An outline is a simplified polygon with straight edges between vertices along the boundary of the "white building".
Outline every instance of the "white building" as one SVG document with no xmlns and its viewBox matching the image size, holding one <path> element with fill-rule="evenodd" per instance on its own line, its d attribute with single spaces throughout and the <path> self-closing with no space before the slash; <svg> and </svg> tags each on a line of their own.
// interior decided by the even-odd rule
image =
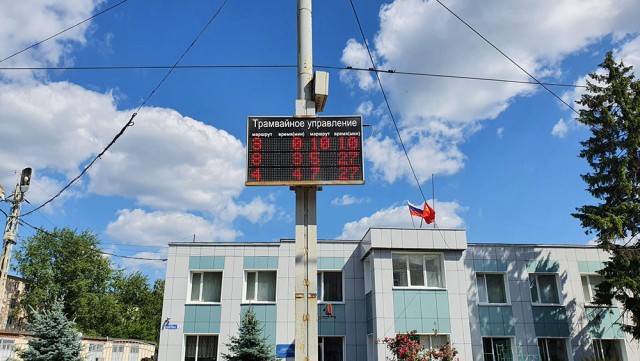
<svg viewBox="0 0 640 361">
<path fill-rule="evenodd" d="M 325 306 L 331 303 L 334 317 L 320 318 L 318 327 L 320 360 L 386 360 L 390 355 L 385 346 L 375 341 L 400 332 L 417 331 L 422 344 L 428 347 L 450 341 L 459 352 L 460 360 L 491 361 L 529 360 L 560 361 L 595 359 L 640 361 L 640 346 L 626 337 L 615 323 L 621 320 L 620 310 L 615 304 L 601 309 L 590 304 L 593 288 L 602 279 L 595 272 L 602 267 L 608 256 L 596 247 L 565 245 L 467 244 L 465 230 L 373 228 L 359 241 L 319 240 L 317 260 L 318 278 L 318 315 L 324 315 Z M 204 361 L 221 360 L 220 353 L 226 353 L 230 335 L 236 337 L 242 311 L 251 306 L 264 325 L 264 333 L 278 356 L 290 359 L 294 340 L 294 240 L 283 240 L 273 243 L 170 243 L 163 311 L 165 325 L 160 336 L 159 361 Z"/>
</svg>

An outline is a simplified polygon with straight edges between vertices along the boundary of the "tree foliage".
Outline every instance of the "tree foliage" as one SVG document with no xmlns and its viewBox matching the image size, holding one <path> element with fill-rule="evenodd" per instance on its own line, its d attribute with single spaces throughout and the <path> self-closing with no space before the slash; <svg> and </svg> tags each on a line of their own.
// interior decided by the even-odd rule
<svg viewBox="0 0 640 361">
<path fill-rule="evenodd" d="M 97 236 L 87 231 L 79 233 L 68 228 L 47 232 L 40 231 L 23 242 L 15 257 L 18 272 L 26 279 L 27 287 L 20 304 L 25 309 L 44 310 L 49 308 L 59 299 L 63 299 L 63 312 L 76 322 L 79 329 L 85 334 L 89 335 L 139 339 L 158 342 L 164 283 L 161 279 L 151 286 L 147 277 L 140 273 L 125 274 L 114 266 L 101 252 Z"/>
<path fill-rule="evenodd" d="M 75 329 L 75 324 L 66 317 L 63 311 L 64 306 L 62 302 L 57 300 L 52 302 L 50 310 L 34 311 L 32 321 L 29 325 L 29 330 L 34 333 L 34 337 L 28 341 L 28 348 L 18 351 L 20 358 L 25 361 L 81 361 L 80 353 L 82 348 L 81 343 L 81 336 Z"/>
<path fill-rule="evenodd" d="M 600 247 L 611 253 L 611 259 L 601 272 L 605 280 L 598 289 L 597 301 L 604 304 L 613 297 L 620 301 L 625 311 L 631 314 L 631 323 L 622 326 L 623 330 L 628 331 L 635 339 L 640 339 L 640 257 L 638 238 L 640 228 L 640 82 L 633 76 L 632 67 L 614 61 L 611 51 L 600 65 L 600 71 L 590 74 L 586 92 L 578 102 L 581 106 L 577 120 L 589 127 L 592 134 L 588 140 L 581 142 L 583 147 L 579 156 L 586 159 L 593 171 L 582 175 L 589 192 L 600 203 L 593 205 L 585 205 L 577 209 L 573 216 L 579 219 L 587 234 L 595 234 Z"/>
<path fill-rule="evenodd" d="M 230 336 L 230 344 L 226 344 L 231 354 L 222 354 L 223 359 L 229 361 L 275 361 L 275 356 L 271 346 L 266 343 L 266 337 L 262 335 L 263 327 L 252 309 L 248 308 L 242 315 L 241 324 L 238 331 L 238 336 Z"/>
</svg>

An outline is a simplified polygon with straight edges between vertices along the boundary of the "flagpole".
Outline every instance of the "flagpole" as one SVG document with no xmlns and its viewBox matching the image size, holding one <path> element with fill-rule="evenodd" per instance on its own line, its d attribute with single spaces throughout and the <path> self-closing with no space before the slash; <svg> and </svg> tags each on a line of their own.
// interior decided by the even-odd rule
<svg viewBox="0 0 640 361">
<path fill-rule="evenodd" d="M 432 172 L 432 201 L 434 212 L 436 208 L 435 203 L 435 187 L 434 178 L 434 174 Z M 436 228 L 436 223 L 434 219 L 434 221 L 433 228 Z"/>
</svg>

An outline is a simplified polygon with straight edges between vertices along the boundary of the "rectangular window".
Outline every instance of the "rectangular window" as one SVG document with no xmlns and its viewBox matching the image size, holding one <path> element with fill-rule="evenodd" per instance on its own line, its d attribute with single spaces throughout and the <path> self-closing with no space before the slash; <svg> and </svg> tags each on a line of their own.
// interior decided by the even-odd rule
<svg viewBox="0 0 640 361">
<path fill-rule="evenodd" d="M 595 303 L 596 287 L 598 285 L 604 281 L 604 277 L 599 275 L 582 275 L 581 278 L 583 291 L 583 295 L 586 303 Z M 606 304 L 611 304 L 611 301 Z"/>
<path fill-rule="evenodd" d="M 398 254 L 394 253 L 392 256 L 392 262 L 394 286 L 399 287 L 434 287 L 443 288 L 443 280 L 441 256 L 436 254 Z"/>
<path fill-rule="evenodd" d="M 419 344 L 425 349 L 437 349 L 442 346 L 446 345 L 449 341 L 449 335 L 419 335 Z"/>
<path fill-rule="evenodd" d="M 541 361 L 568 361 L 567 351 L 566 344 L 564 339 L 546 338 L 538 338 L 538 347 Z"/>
<path fill-rule="evenodd" d="M 119 361 L 123 360 L 124 354 L 124 345 L 122 344 L 114 344 L 112 347 L 112 352 L 111 361 Z"/>
<path fill-rule="evenodd" d="M 85 358 L 86 361 L 94 361 L 97 359 L 102 359 L 103 357 L 103 347 L 104 347 L 102 343 L 90 343 L 88 346 L 88 351 Z"/>
<path fill-rule="evenodd" d="M 344 361 L 343 342 L 343 337 L 318 337 L 318 361 Z"/>
<path fill-rule="evenodd" d="M 484 361 L 512 361 L 513 357 L 511 349 L 511 340 L 508 338 L 483 338 L 483 349 Z"/>
<path fill-rule="evenodd" d="M 534 303 L 547 304 L 559 304 L 560 302 L 557 284 L 556 275 L 552 274 L 530 274 L 529 278 L 532 302 Z"/>
<path fill-rule="evenodd" d="M 616 361 L 620 360 L 621 361 L 623 360 L 622 353 L 621 344 L 621 340 L 613 339 L 593 339 L 594 349 L 596 356 L 596 360 L 601 361 L 615 360 Z"/>
<path fill-rule="evenodd" d="M 247 271 L 245 281 L 246 281 L 245 296 L 245 301 L 250 302 L 276 302 L 276 271 Z"/>
<path fill-rule="evenodd" d="M 318 273 L 317 285 L 318 289 L 317 297 L 319 302 L 343 302 L 343 291 L 342 272 L 338 271 L 322 271 Z"/>
<path fill-rule="evenodd" d="M 185 350 L 185 357 L 184 361 L 216 361 L 217 359 L 218 335 L 186 335 Z"/>
<path fill-rule="evenodd" d="M 477 283 L 479 299 L 479 303 L 507 303 L 506 288 L 504 278 L 504 274 L 492 273 L 477 273 Z"/>
<path fill-rule="evenodd" d="M 139 352 L 139 346 L 132 346 L 134 345 L 130 346 L 129 359 L 129 360 L 133 361 L 134 360 L 138 360 Z"/>
<path fill-rule="evenodd" d="M 222 272 L 193 272 L 191 279 L 191 291 L 190 302 L 220 302 L 221 294 Z"/>
</svg>

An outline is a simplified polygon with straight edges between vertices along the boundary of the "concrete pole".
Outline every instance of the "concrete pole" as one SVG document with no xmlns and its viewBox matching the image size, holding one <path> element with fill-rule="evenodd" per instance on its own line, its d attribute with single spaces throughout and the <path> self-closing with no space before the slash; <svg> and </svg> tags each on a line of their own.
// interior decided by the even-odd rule
<svg viewBox="0 0 640 361">
<path fill-rule="evenodd" d="M 20 189 L 20 182 L 18 182 L 13 194 L 12 208 L 10 214 L 7 219 L 3 237 L 3 246 L 2 255 L 0 259 L 0 326 L 2 329 L 6 329 L 6 324 L 8 319 L 9 303 L 7 299 L 7 279 L 12 251 L 12 247 L 15 243 L 15 238 L 17 231 L 23 193 Z"/>
<path fill-rule="evenodd" d="M 316 186 L 300 186 L 294 188 L 296 196 L 295 257 L 295 361 L 318 361 L 317 267 L 317 253 Z M 295 117 L 306 118 L 316 117 L 313 89 L 312 25 L 312 19 L 311 0 L 298 0 L 297 16 L 298 20 L 298 94 L 295 106 Z"/>
</svg>

